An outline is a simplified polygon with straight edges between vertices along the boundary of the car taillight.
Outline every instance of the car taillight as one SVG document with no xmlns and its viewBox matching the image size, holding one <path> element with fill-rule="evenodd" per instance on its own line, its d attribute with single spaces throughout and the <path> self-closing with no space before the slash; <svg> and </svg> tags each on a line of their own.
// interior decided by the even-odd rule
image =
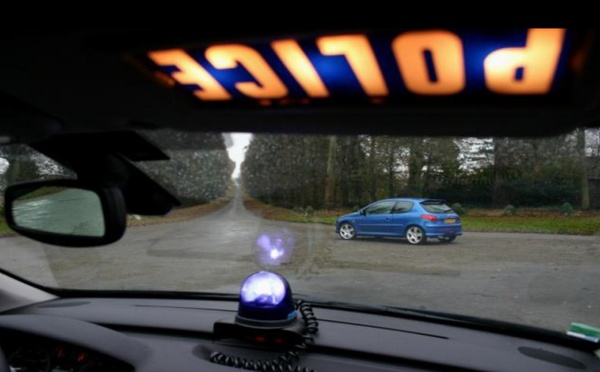
<svg viewBox="0 0 600 372">
<path fill-rule="evenodd" d="M 433 222 L 437 222 L 438 220 L 438 218 L 437 217 L 433 215 L 424 214 L 420 216 L 423 219 Z"/>
</svg>

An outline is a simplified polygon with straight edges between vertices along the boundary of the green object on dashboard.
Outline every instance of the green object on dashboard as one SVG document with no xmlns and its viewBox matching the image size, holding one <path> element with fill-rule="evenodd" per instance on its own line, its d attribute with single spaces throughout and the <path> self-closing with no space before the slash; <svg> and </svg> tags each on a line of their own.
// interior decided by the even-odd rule
<svg viewBox="0 0 600 372">
<path fill-rule="evenodd" d="M 572 322 L 567 333 L 567 334 L 572 336 L 582 338 L 594 342 L 600 342 L 600 328 L 590 326 L 582 323 Z"/>
</svg>

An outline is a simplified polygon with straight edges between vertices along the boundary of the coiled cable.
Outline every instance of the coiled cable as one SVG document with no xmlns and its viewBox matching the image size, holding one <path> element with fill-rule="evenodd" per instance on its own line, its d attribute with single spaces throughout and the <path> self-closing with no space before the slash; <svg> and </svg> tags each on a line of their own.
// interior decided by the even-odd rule
<svg viewBox="0 0 600 372">
<path fill-rule="evenodd" d="M 296 301 L 296 310 L 300 312 L 304 322 L 304 328 L 302 334 L 302 341 L 295 345 L 289 350 L 277 357 L 266 360 L 261 360 L 249 359 L 228 355 L 216 351 L 210 354 L 210 361 L 213 363 L 253 371 L 276 372 L 315 372 L 315 370 L 300 366 L 295 365 L 304 351 L 308 348 L 308 344 L 314 341 L 313 336 L 317 334 L 318 330 L 318 322 L 311 305 L 302 300 Z"/>
</svg>

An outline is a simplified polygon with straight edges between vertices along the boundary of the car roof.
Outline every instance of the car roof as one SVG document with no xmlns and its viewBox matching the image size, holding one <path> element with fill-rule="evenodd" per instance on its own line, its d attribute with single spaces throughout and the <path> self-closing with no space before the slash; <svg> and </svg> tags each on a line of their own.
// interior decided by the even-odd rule
<svg viewBox="0 0 600 372">
<path fill-rule="evenodd" d="M 200 107 L 178 93 L 159 84 L 136 66 L 135 55 L 155 49 L 211 44 L 227 41 L 243 41 L 277 36 L 325 34 L 396 27 L 397 23 L 384 23 L 377 21 L 358 26 L 329 23 L 324 27 L 285 21 L 286 25 L 276 25 L 272 30 L 232 27 L 199 26 L 194 30 L 157 30 L 139 29 L 117 30 L 85 29 L 65 31 L 42 29 L 13 30 L 0 38 L 0 46 L 3 56 L 0 60 L 0 113 L 2 120 L 0 135 L 5 140 L 32 142 L 54 134 L 122 130 L 163 127 L 202 131 L 281 132 L 360 134 L 460 135 L 483 136 L 493 135 L 538 136 L 569 131 L 578 126 L 597 126 L 600 120 L 600 48 L 597 41 L 590 47 L 584 85 L 577 87 L 565 106 L 548 104 L 523 106 L 514 111 L 511 102 L 484 106 L 475 104 L 457 109 L 448 104 L 406 105 L 400 108 L 378 107 L 356 108 L 351 106 L 335 107 L 309 107 L 272 109 L 268 107 L 227 109 Z"/>
</svg>

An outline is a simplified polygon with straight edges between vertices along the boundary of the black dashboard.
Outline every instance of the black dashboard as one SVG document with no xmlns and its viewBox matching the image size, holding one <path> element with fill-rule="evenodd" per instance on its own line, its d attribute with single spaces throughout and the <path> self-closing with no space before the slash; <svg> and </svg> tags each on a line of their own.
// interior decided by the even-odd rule
<svg viewBox="0 0 600 372">
<path fill-rule="evenodd" d="M 234 301 L 103 298 L 79 298 L 54 300 L 6 312 L 0 315 L 0 343 L 13 370 L 58 372 L 123 371 L 232 371 L 238 368 L 214 364 L 210 360 L 215 351 L 245 358 L 268 359 L 278 354 L 275 350 L 255 345 L 217 340 L 213 336 L 213 326 L 215 322 L 234 318 L 238 303 Z M 467 370 L 502 371 L 545 371 L 600 370 L 600 360 L 587 345 L 575 340 L 570 346 L 563 342 L 536 340 L 428 321 L 334 309 L 315 306 L 314 312 L 319 322 L 319 332 L 298 360 L 298 365 L 318 371 Z"/>
<path fill-rule="evenodd" d="M 27 372 L 40 372 L 44 371 L 61 372 L 99 372 L 103 371 L 130 372 L 134 371 L 133 367 L 109 356 L 98 353 L 93 350 L 49 338 L 33 336 L 27 333 L 15 332 L 7 332 L 3 338 L 2 347 L 8 358 L 8 363 L 14 371 Z"/>
</svg>

